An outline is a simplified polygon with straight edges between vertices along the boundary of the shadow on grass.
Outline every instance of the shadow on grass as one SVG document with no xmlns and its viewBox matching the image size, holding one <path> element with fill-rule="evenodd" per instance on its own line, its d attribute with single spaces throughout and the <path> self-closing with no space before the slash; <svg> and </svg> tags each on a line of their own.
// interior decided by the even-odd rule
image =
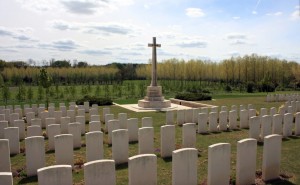
<svg viewBox="0 0 300 185">
<path fill-rule="evenodd" d="M 275 179 L 277 180 L 266 181 L 266 184 L 271 185 L 297 185 L 285 179 Z"/>
<path fill-rule="evenodd" d="M 291 139 L 287 138 L 283 138 L 282 141 L 289 141 Z"/>
<path fill-rule="evenodd" d="M 34 176 L 30 177 L 26 177 L 22 178 L 19 182 L 19 184 L 26 184 L 36 182 L 38 182 L 38 180 L 37 176 Z"/>
<path fill-rule="evenodd" d="M 137 144 L 139 142 L 137 141 L 130 141 L 129 144 Z"/>
<path fill-rule="evenodd" d="M 46 151 L 46 154 L 50 154 L 55 153 L 55 150 L 50 150 Z"/>
<path fill-rule="evenodd" d="M 198 133 L 201 135 L 211 135 L 211 133 L 207 132 L 205 133 Z"/>
<path fill-rule="evenodd" d="M 161 158 L 165 161 L 163 162 L 168 162 L 166 163 L 171 162 L 172 162 L 172 157 L 164 157 L 166 158 Z"/>
<path fill-rule="evenodd" d="M 300 139 L 300 137 L 298 136 L 289 136 L 289 138 L 294 139 Z"/>
<path fill-rule="evenodd" d="M 128 167 L 128 163 L 125 163 L 121 164 L 116 164 L 116 170 L 127 169 Z"/>
</svg>

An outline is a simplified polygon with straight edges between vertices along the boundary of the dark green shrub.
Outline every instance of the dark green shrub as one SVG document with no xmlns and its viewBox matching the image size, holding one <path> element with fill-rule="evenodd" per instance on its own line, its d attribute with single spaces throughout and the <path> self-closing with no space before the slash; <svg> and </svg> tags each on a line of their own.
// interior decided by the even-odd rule
<svg viewBox="0 0 300 185">
<path fill-rule="evenodd" d="M 225 87 L 225 91 L 228 92 L 232 92 L 232 90 L 231 86 L 227 85 Z"/>
<path fill-rule="evenodd" d="M 249 93 L 253 93 L 254 91 L 255 84 L 252 82 L 248 82 L 247 85 L 247 92 Z"/>
<path fill-rule="evenodd" d="M 104 97 L 98 97 L 87 95 L 85 96 L 81 99 L 77 100 L 76 103 L 78 105 L 83 105 L 84 103 L 84 102 L 88 101 L 90 105 L 94 104 L 98 104 L 99 106 L 108 105 L 112 105 L 112 100 L 110 98 Z"/>
<path fill-rule="evenodd" d="M 196 101 L 207 100 L 211 100 L 212 98 L 211 96 L 206 94 L 200 93 L 194 93 L 187 92 L 183 93 L 180 93 L 175 96 L 176 99 L 178 99 L 190 101 Z"/>
</svg>

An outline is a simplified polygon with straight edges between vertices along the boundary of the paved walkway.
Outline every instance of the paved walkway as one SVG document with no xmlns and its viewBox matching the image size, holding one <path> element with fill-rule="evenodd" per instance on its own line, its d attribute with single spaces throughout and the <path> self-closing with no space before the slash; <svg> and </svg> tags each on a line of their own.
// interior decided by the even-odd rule
<svg viewBox="0 0 300 185">
<path fill-rule="evenodd" d="M 144 108 L 138 107 L 138 104 L 117 104 L 115 103 L 113 104 L 129 110 L 136 112 L 150 112 L 161 111 L 176 110 L 187 109 L 191 109 L 191 107 L 184 106 L 176 104 L 172 104 L 171 102 L 171 107 L 169 108 L 156 109 Z"/>
</svg>

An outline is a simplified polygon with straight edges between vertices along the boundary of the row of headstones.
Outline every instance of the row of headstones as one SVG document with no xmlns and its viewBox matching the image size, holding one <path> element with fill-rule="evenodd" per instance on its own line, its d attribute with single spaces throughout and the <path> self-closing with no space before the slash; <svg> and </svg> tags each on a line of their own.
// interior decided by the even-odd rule
<svg viewBox="0 0 300 185">
<path fill-rule="evenodd" d="M 274 102 L 289 101 L 300 101 L 300 95 L 298 94 L 268 94 L 266 97 L 266 102 Z"/>
<path fill-rule="evenodd" d="M 284 116 L 280 115 L 281 114 L 276 114 L 272 116 L 271 115 L 257 116 L 250 117 L 249 122 L 249 137 L 252 138 L 259 140 L 264 138 L 264 137 L 268 135 L 275 134 L 281 135 L 284 137 L 288 137 L 293 135 L 293 129 L 296 136 L 300 135 L 300 112 L 299 112 L 295 114 L 295 125 L 293 122 L 294 118 L 293 114 L 289 113 L 284 114 Z"/>
<path fill-rule="evenodd" d="M 194 148 L 184 148 L 172 151 L 172 184 L 176 185 L 187 184 L 198 184 L 197 174 L 198 162 L 198 150 Z M 228 143 L 220 143 L 208 146 L 208 169 L 207 184 L 212 185 L 229 184 L 230 178 L 230 167 L 231 145 Z M 254 139 L 246 139 L 238 141 L 237 145 L 236 184 L 254 184 L 255 180 L 257 149 L 257 141 Z M 125 159 L 124 163 L 128 163 L 129 185 L 152 184 L 157 184 L 157 156 L 153 154 L 142 154 Z M 29 160 L 33 160 L 33 156 L 35 157 L 34 170 L 38 177 L 38 183 L 42 185 L 54 184 L 59 185 L 69 185 L 73 184 L 72 175 L 72 165 L 67 164 L 44 167 L 40 165 L 45 163 L 44 154 L 39 151 L 39 157 L 37 153 L 32 153 L 32 156 L 28 156 Z M 270 135 L 264 138 L 265 142 L 263 149 L 262 166 L 262 179 L 266 181 L 278 178 L 280 170 L 281 151 L 282 137 L 278 135 Z M 116 179 L 115 160 L 94 160 L 84 164 L 84 180 L 86 185 L 95 184 L 116 184 Z M 6 182 L 3 184 L 12 185 L 12 172 L 0 172 L 0 182 Z M 30 142 L 34 140 L 39 140 L 39 146 L 43 145 L 43 137 L 34 137 L 26 139 Z M 31 153 L 34 147 L 31 147 L 31 151 L 28 149 Z M 120 130 L 114 132 L 125 132 Z"/>
<path fill-rule="evenodd" d="M 148 134 L 143 128 L 149 127 L 153 127 L 153 122 L 151 117 L 146 117 L 142 118 L 142 128 L 139 128 L 138 122 L 138 118 L 133 118 L 127 119 L 127 113 L 119 113 L 119 120 L 108 120 L 107 124 L 108 138 L 107 143 L 112 145 L 112 131 L 119 129 L 128 129 L 129 135 L 129 142 L 138 141 L 139 135 L 143 136 L 143 133 Z M 66 117 L 62 117 L 62 124 L 55 124 L 54 118 L 46 118 L 52 120 L 46 128 L 46 135 L 48 138 L 49 146 L 49 150 L 54 150 L 54 136 L 61 134 L 73 134 L 73 139 L 74 147 L 78 149 L 81 145 L 81 135 L 85 133 L 85 121 L 80 122 L 70 123 L 70 118 Z M 7 121 L 0 121 L 0 139 L 9 139 L 11 144 L 11 154 L 18 154 L 20 151 L 20 145 L 19 141 L 25 138 L 25 125 L 23 120 L 17 122 L 19 126 L 22 125 L 21 127 L 8 127 Z M 38 136 L 42 136 L 42 130 L 40 125 L 27 126 L 27 137 Z M 101 131 L 101 123 L 98 116 L 92 115 L 92 121 L 96 116 L 97 120 L 89 122 L 89 132 L 97 131 Z M 151 131 L 152 139 L 154 134 L 153 128 L 149 128 L 153 130 Z M 80 116 L 75 117 L 84 120 L 84 117 Z M 107 114 L 106 117 L 110 116 L 114 114 Z"/>
</svg>

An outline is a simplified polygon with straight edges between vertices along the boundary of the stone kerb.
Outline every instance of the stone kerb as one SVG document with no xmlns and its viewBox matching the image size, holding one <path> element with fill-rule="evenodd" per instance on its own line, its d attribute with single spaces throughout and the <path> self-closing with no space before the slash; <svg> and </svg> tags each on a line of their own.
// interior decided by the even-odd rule
<svg viewBox="0 0 300 185">
<path fill-rule="evenodd" d="M 142 185 L 140 184 L 147 185 L 156 185 L 157 183 L 157 159 L 156 155 L 152 154 L 140 154 L 142 155 L 137 155 L 129 158 L 128 165 L 128 171 L 129 185 Z"/>
<path fill-rule="evenodd" d="M 94 160 L 96 161 L 91 161 L 84 164 L 84 179 L 85 185 L 116 185 L 116 178 L 115 161 L 113 160 Z"/>
<path fill-rule="evenodd" d="M 93 132 L 89 132 L 85 134 L 86 140 L 86 161 L 89 162 L 91 161 L 103 159 L 103 152 L 104 154 L 103 145 L 103 133 L 100 131 L 95 131 Z"/>
<path fill-rule="evenodd" d="M 70 134 L 60 134 L 62 135 L 58 135 L 54 136 L 55 144 L 55 160 L 57 165 L 64 164 L 70 165 L 72 166 L 74 165 L 73 146 L 73 136 Z"/>
<path fill-rule="evenodd" d="M 164 125 L 166 126 L 161 126 L 160 134 L 161 136 L 161 157 L 164 158 L 168 157 L 172 157 L 172 153 L 175 149 L 175 140 L 176 142 L 175 135 L 175 125 Z"/>
<path fill-rule="evenodd" d="M 38 169 L 37 174 L 38 172 L 38 184 L 41 185 L 71 185 L 73 184 L 72 175 L 72 166 L 70 165 L 55 165 L 51 166 Z"/>
<path fill-rule="evenodd" d="M 153 127 L 153 121 L 152 117 L 143 117 L 142 120 L 142 127 Z"/>
<path fill-rule="evenodd" d="M 210 185 L 221 185 L 229 184 L 230 176 L 230 161 L 231 147 L 229 143 L 217 143 L 219 144 L 210 145 L 208 148 L 208 179 L 207 184 Z"/>
<path fill-rule="evenodd" d="M 185 148 L 195 148 L 196 146 L 196 124 L 194 123 L 185 123 L 182 128 L 182 147 Z"/>
<path fill-rule="evenodd" d="M 244 139 L 237 142 L 237 153 L 236 174 L 236 183 L 237 185 L 250 184 L 255 184 L 256 161 L 257 149 L 257 140 L 255 139 Z"/>
<path fill-rule="evenodd" d="M 262 171 L 262 179 L 266 181 L 275 179 L 279 178 L 280 168 L 281 154 L 282 136 L 274 134 L 275 135 L 270 135 L 265 137 L 264 140 L 263 154 Z"/>
<path fill-rule="evenodd" d="M 10 155 L 9 140 L 7 139 L 0 139 L 0 155 L 1 153 L 0 162 L 0 172 L 11 172 L 11 166 Z"/>
<path fill-rule="evenodd" d="M 112 157 L 115 161 L 116 164 L 128 163 L 128 149 L 129 148 L 128 143 L 128 130 L 124 129 L 120 129 L 118 130 L 114 130 L 112 133 Z"/>
<path fill-rule="evenodd" d="M 27 176 L 36 176 L 37 174 L 37 170 L 45 166 L 45 150 L 44 137 L 40 136 L 34 136 L 32 137 L 28 137 L 25 139 L 26 159 L 26 170 Z"/>
<path fill-rule="evenodd" d="M 138 132 L 138 140 L 139 154 L 153 154 L 154 152 L 154 128 L 152 127 L 142 127 L 144 128 L 140 128 Z"/>
<path fill-rule="evenodd" d="M 184 149 L 180 149 L 173 151 L 172 156 L 172 185 L 184 185 L 182 184 L 189 185 L 196 185 L 197 183 L 197 167 L 198 153 L 197 149 L 193 148 L 182 148 Z"/>
</svg>

